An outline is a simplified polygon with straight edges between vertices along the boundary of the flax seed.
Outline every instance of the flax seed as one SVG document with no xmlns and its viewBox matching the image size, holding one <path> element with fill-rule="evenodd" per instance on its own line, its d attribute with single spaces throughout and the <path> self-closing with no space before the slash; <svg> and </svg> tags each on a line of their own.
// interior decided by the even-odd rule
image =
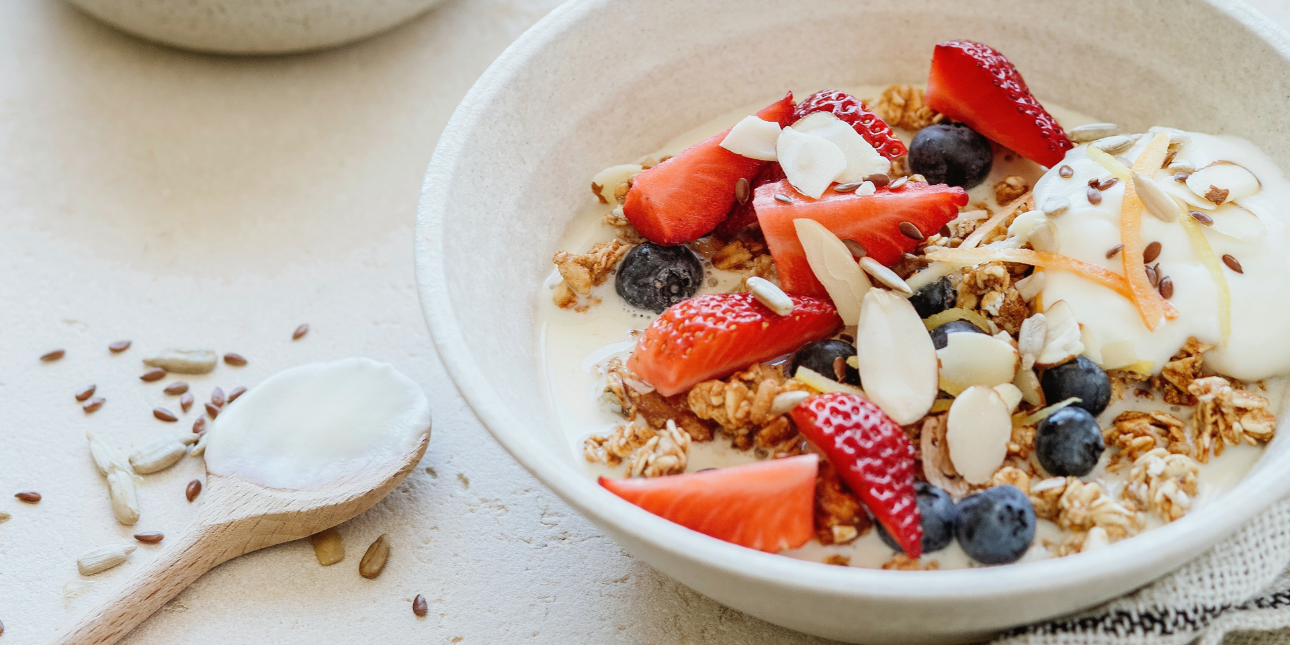
<svg viewBox="0 0 1290 645">
<path fill-rule="evenodd" d="M 751 191 L 750 185 L 747 179 L 742 177 L 736 182 L 735 189 L 735 196 L 738 203 L 742 205 L 747 203 L 749 199 Z M 296 336 L 292 338 L 299 338 Z"/>
<path fill-rule="evenodd" d="M 208 423 L 206 417 L 198 417 L 193 425 L 193 433 L 200 434 L 205 432 L 207 428 Z"/>
<path fill-rule="evenodd" d="M 187 485 L 185 491 L 185 495 L 188 502 L 193 502 L 199 495 L 202 489 L 202 483 L 198 480 L 192 480 Z"/>
<path fill-rule="evenodd" d="M 229 365 L 234 366 L 243 366 L 247 364 L 247 359 L 236 353 L 226 353 L 224 356 L 224 362 Z"/>
<path fill-rule="evenodd" d="M 132 342 L 131 340 L 117 340 L 108 345 L 110 351 L 114 353 L 119 353 L 125 351 L 131 346 Z"/>
<path fill-rule="evenodd" d="M 227 396 L 227 403 L 231 403 L 247 391 L 247 388 L 243 386 L 238 386 L 229 392 Z"/>
<path fill-rule="evenodd" d="M 1190 214 L 1195 220 L 1203 225 L 1212 226 L 1214 222 L 1211 217 L 1199 211 L 1190 211 Z"/>
<path fill-rule="evenodd" d="M 1071 178 L 1074 174 L 1074 170 L 1068 165 L 1063 165 L 1058 168 L 1059 175 L 1063 178 Z"/>
<path fill-rule="evenodd" d="M 310 328 L 309 324 L 305 323 L 298 326 L 294 331 L 292 335 L 292 340 L 298 340 L 304 336 L 309 332 Z"/>
<path fill-rule="evenodd" d="M 15 497 L 19 500 L 25 503 L 34 504 L 40 502 L 42 498 L 40 493 L 33 491 L 24 491 L 15 494 Z"/>
<path fill-rule="evenodd" d="M 103 397 L 93 397 L 82 404 L 82 408 L 85 413 L 92 413 L 98 411 L 106 401 Z"/>
<path fill-rule="evenodd" d="M 412 612 L 418 617 L 425 617 L 428 611 L 427 602 L 422 594 L 417 594 L 412 603 Z"/>
<path fill-rule="evenodd" d="M 158 407 L 153 409 L 152 413 L 156 419 L 166 422 L 176 422 L 178 419 L 174 413 L 162 407 Z"/>
<path fill-rule="evenodd" d="M 1118 178 L 1112 177 L 1103 180 L 1097 184 L 1097 188 L 1101 191 L 1105 191 L 1114 186 L 1118 182 Z"/>
<path fill-rule="evenodd" d="M 212 420 L 216 418 L 220 412 L 220 408 L 209 402 L 204 404 L 207 413 Z"/>
<path fill-rule="evenodd" d="M 1233 256 L 1229 254 L 1223 254 L 1222 259 L 1223 263 L 1231 270 L 1239 274 L 1243 274 L 1243 268 L 1237 259 Z"/>
<path fill-rule="evenodd" d="M 1154 287 L 1158 286 L 1159 282 L 1159 277 L 1157 272 L 1155 268 L 1151 266 L 1145 266 L 1145 272 L 1151 285 Z"/>
<path fill-rule="evenodd" d="M 65 350 L 60 348 L 47 352 L 40 357 L 40 360 L 46 362 L 51 362 L 56 361 L 64 357 L 65 354 Z"/>
<path fill-rule="evenodd" d="M 169 395 L 181 395 L 187 392 L 190 386 L 186 382 L 180 381 L 176 381 L 166 386 L 163 391 Z"/>
<path fill-rule="evenodd" d="M 1153 262 L 1159 257 L 1162 247 L 1161 243 L 1158 241 L 1153 241 L 1146 246 L 1143 252 L 1143 263 L 1149 263 Z"/>
<path fill-rule="evenodd" d="M 1091 205 L 1099 205 L 1102 201 L 1102 195 L 1100 190 L 1094 186 L 1089 186 L 1087 189 L 1087 199 Z"/>
<path fill-rule="evenodd" d="M 904 236 L 916 241 L 922 241 L 926 238 L 919 229 L 912 222 L 901 222 L 899 225 L 899 229 Z"/>
<path fill-rule="evenodd" d="M 154 382 L 163 379 L 167 374 L 166 370 L 162 368 L 151 368 L 141 375 L 140 379 L 146 382 Z"/>
<path fill-rule="evenodd" d="M 74 396 L 76 400 L 82 402 L 91 397 L 96 390 L 96 385 L 92 384 L 76 392 Z"/>
<path fill-rule="evenodd" d="M 788 204 L 792 204 L 793 200 L 786 195 L 780 194 L 774 196 L 775 200 L 781 203 Z"/>
<path fill-rule="evenodd" d="M 1160 280 L 1158 287 L 1159 292 L 1162 297 L 1167 300 L 1171 298 L 1174 294 L 1174 288 L 1172 278 L 1167 275 Z"/>
<path fill-rule="evenodd" d="M 862 244 L 854 240 L 844 239 L 843 242 L 855 259 L 862 258 L 867 255 L 867 251 Z"/>
<path fill-rule="evenodd" d="M 155 544 L 161 542 L 164 538 L 164 534 L 159 531 L 149 531 L 135 534 L 133 537 L 140 542 L 148 544 Z"/>
<path fill-rule="evenodd" d="M 182 412 L 186 413 L 189 411 L 195 400 L 191 392 L 185 392 L 180 395 L 179 402 Z"/>
<path fill-rule="evenodd" d="M 1122 244 L 1117 244 L 1107 251 L 1106 256 L 1107 259 L 1111 259 L 1117 255 L 1122 249 L 1124 245 Z"/>
<path fill-rule="evenodd" d="M 877 173 L 865 177 L 864 180 L 873 183 L 875 187 L 880 187 L 887 186 L 891 181 L 890 177 L 886 174 L 882 173 Z"/>
<path fill-rule="evenodd" d="M 211 402 L 218 407 L 222 408 L 225 404 L 227 400 L 224 392 L 221 387 L 216 386 L 212 391 L 211 396 Z"/>
</svg>

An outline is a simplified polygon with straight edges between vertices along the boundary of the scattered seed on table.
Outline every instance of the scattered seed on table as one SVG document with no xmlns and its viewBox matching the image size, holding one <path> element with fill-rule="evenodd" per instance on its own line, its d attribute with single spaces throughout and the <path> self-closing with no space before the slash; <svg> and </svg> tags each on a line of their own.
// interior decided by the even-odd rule
<svg viewBox="0 0 1290 645">
<path fill-rule="evenodd" d="M 212 391 L 211 396 L 211 402 L 218 407 L 222 408 L 225 404 L 227 400 L 224 392 L 221 387 L 216 386 Z"/>
<path fill-rule="evenodd" d="M 224 356 L 224 362 L 229 365 L 236 366 L 243 366 L 247 364 L 247 359 L 239 354 L 235 353 L 226 353 Z"/>
<path fill-rule="evenodd" d="M 911 239 L 917 241 L 921 241 L 925 239 L 925 237 L 915 224 L 908 222 L 901 222 L 898 227 L 902 234 Z"/>
<path fill-rule="evenodd" d="M 1174 294 L 1174 286 L 1171 277 L 1167 276 L 1161 278 L 1158 287 L 1159 292 L 1162 297 L 1167 300 L 1171 298 Z"/>
<path fill-rule="evenodd" d="M 86 413 L 91 413 L 95 412 L 101 408 L 105 402 L 104 397 L 93 397 L 82 404 L 83 411 Z"/>
<path fill-rule="evenodd" d="M 178 419 L 174 413 L 162 407 L 158 407 L 153 409 L 152 413 L 156 419 L 166 422 L 176 422 Z"/>
<path fill-rule="evenodd" d="M 310 536 L 310 540 L 315 552 L 316 560 L 323 566 L 330 566 L 344 560 L 344 549 L 342 537 L 337 529 L 332 527 Z"/>
<path fill-rule="evenodd" d="M 185 491 L 185 495 L 188 502 L 193 502 L 199 495 L 202 489 L 202 483 L 198 480 L 192 480 L 187 485 Z"/>
<path fill-rule="evenodd" d="M 194 397 L 191 392 L 184 392 L 180 397 L 179 401 L 181 409 L 184 413 L 187 413 L 195 401 Z"/>
<path fill-rule="evenodd" d="M 124 351 L 130 347 L 133 342 L 130 340 L 119 340 L 109 344 L 109 350 L 114 353 L 119 353 Z"/>
<path fill-rule="evenodd" d="M 292 340 L 298 340 L 304 336 L 310 331 L 310 326 L 307 322 L 298 326 L 294 331 L 292 335 Z"/>
<path fill-rule="evenodd" d="M 1122 244 L 1117 244 L 1107 251 L 1106 256 L 1107 259 L 1111 259 L 1121 251 L 1124 245 Z"/>
<path fill-rule="evenodd" d="M 243 386 L 238 386 L 228 393 L 227 400 L 228 403 L 231 403 L 247 391 L 247 389 Z"/>
<path fill-rule="evenodd" d="M 42 498 L 40 493 L 33 491 L 24 491 L 15 494 L 15 497 L 21 501 L 26 503 L 33 504 L 40 502 Z"/>
<path fill-rule="evenodd" d="M 59 348 L 48 352 L 42 355 L 39 359 L 45 362 L 49 362 L 56 361 L 64 357 L 65 353 L 64 349 Z"/>
<path fill-rule="evenodd" d="M 371 544 L 360 561 L 359 572 L 362 577 L 372 579 L 378 577 L 383 570 L 389 555 L 390 548 L 386 534 L 382 534 Z"/>
<path fill-rule="evenodd" d="M 193 433 L 199 434 L 205 432 L 207 428 L 207 421 L 205 417 L 198 417 L 193 426 Z"/>
<path fill-rule="evenodd" d="M 417 594 L 412 603 L 412 612 L 418 617 L 425 617 L 428 611 L 427 602 L 422 594 Z"/>
<path fill-rule="evenodd" d="M 151 368 L 143 373 L 140 377 L 140 379 L 146 382 L 154 382 L 163 379 L 167 374 L 166 370 L 162 368 Z"/>
<path fill-rule="evenodd" d="M 1211 217 L 1199 211 L 1190 211 L 1190 214 L 1195 220 L 1203 225 L 1212 226 L 1214 222 Z"/>
<path fill-rule="evenodd" d="M 1149 263 L 1153 262 L 1159 257 L 1162 247 L 1161 243 L 1158 241 L 1153 241 L 1146 246 L 1143 252 L 1143 263 Z"/>
<path fill-rule="evenodd" d="M 149 544 L 155 544 L 161 542 L 164 538 L 164 534 L 159 531 L 149 531 L 133 534 L 135 539 L 141 542 Z"/>
<path fill-rule="evenodd" d="M 1243 268 L 1237 259 L 1230 254 L 1223 254 L 1222 259 L 1223 263 L 1231 270 L 1239 274 L 1243 274 Z"/>
<path fill-rule="evenodd" d="M 181 395 L 187 392 L 190 386 L 185 382 L 181 381 L 177 381 L 167 385 L 164 389 L 164 392 L 169 395 Z"/>
<path fill-rule="evenodd" d="M 96 385 L 92 384 L 74 393 L 75 399 L 82 402 L 91 397 L 96 390 Z"/>
<path fill-rule="evenodd" d="M 220 412 L 220 408 L 216 406 L 209 402 L 204 404 L 207 413 L 212 420 L 216 418 Z"/>
</svg>

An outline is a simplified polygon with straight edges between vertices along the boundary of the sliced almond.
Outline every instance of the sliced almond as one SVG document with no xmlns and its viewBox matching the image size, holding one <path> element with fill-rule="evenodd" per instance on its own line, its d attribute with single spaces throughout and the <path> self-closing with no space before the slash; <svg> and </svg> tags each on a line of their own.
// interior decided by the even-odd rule
<svg viewBox="0 0 1290 645">
<path fill-rule="evenodd" d="M 1184 203 L 1191 207 L 1211 211 L 1216 209 L 1217 205 L 1193 193 L 1189 187 L 1182 183 L 1180 183 L 1171 178 L 1167 178 L 1156 182 L 1161 189 L 1176 200 Z"/>
<path fill-rule="evenodd" d="M 997 394 L 1001 397 L 1007 407 L 1009 414 L 1013 413 L 1023 399 L 1023 394 L 1017 386 L 1011 383 L 999 384 L 993 388 Z"/>
<path fill-rule="evenodd" d="M 1045 218 L 1037 218 L 1027 236 L 1027 240 L 1034 250 L 1055 253 L 1059 251 L 1059 239 L 1056 224 Z"/>
<path fill-rule="evenodd" d="M 1028 303 L 1033 301 L 1043 290 L 1046 285 L 1046 272 L 1036 270 L 1031 275 L 1016 281 L 1014 284 L 1022 298 Z"/>
<path fill-rule="evenodd" d="M 1021 359 L 1020 369 L 1026 370 L 1031 369 L 1046 344 L 1047 325 L 1045 314 L 1037 313 L 1023 321 L 1018 334 L 1018 349 Z"/>
<path fill-rule="evenodd" d="M 1175 222 L 1179 215 L 1179 208 L 1176 202 L 1159 187 L 1156 183 L 1137 171 L 1131 171 L 1131 180 L 1136 193 L 1143 203 L 1147 211 L 1160 220 L 1166 222 Z"/>
<path fill-rule="evenodd" d="M 1098 364 L 1105 369 L 1120 369 L 1137 363 L 1140 359 L 1132 342 L 1126 340 L 1107 343 L 1101 347 L 1101 360 Z"/>
<path fill-rule="evenodd" d="M 845 169 L 835 177 L 834 181 L 845 183 L 858 182 L 871 175 L 888 173 L 890 169 L 890 161 L 877 152 L 852 126 L 829 112 L 819 111 L 810 114 L 794 123 L 791 127 L 798 132 L 823 138 L 835 144 L 842 151 L 847 162 Z M 875 187 L 871 184 L 867 189 L 862 187 L 856 194 L 872 194 Z"/>
<path fill-rule="evenodd" d="M 876 260 L 866 256 L 859 259 L 859 266 L 868 274 L 879 282 L 891 289 L 907 296 L 912 296 L 914 292 L 910 286 L 893 271 Z"/>
<path fill-rule="evenodd" d="M 952 395 L 957 395 L 973 385 L 984 385 L 989 387 L 1012 382 L 1020 362 L 1017 350 L 1011 343 L 985 334 L 967 333 L 956 333 L 947 335 L 947 345 L 935 353 L 940 361 L 939 387 Z"/>
<path fill-rule="evenodd" d="M 1080 327 L 1074 316 L 1072 307 L 1065 300 L 1059 300 L 1049 305 L 1045 312 L 1046 326 L 1045 347 L 1035 361 L 1041 367 L 1050 367 L 1067 361 L 1084 352 Z"/>
<path fill-rule="evenodd" d="M 824 286 L 845 324 L 849 326 L 856 324 L 860 316 L 862 300 L 872 285 L 855 261 L 849 249 L 839 238 L 820 223 L 805 217 L 793 221 L 799 239 L 812 271 Z"/>
<path fill-rule="evenodd" d="M 929 483 L 949 493 L 956 501 L 966 496 L 970 491 L 968 484 L 959 476 L 950 459 L 946 434 L 946 415 L 928 416 L 923 422 L 920 431 L 920 451 L 924 475 Z"/>
<path fill-rule="evenodd" d="M 1219 207 L 1209 214 L 1213 222 L 1208 229 L 1229 237 L 1243 241 L 1252 241 L 1257 240 L 1265 236 L 1267 232 L 1267 227 L 1259 217 L 1253 212 L 1236 203 L 1228 203 Z"/>
<path fill-rule="evenodd" d="M 1129 149 L 1136 141 L 1138 137 L 1131 135 L 1113 135 L 1093 141 L 1089 145 L 1109 154 L 1114 155 Z"/>
<path fill-rule="evenodd" d="M 801 133 L 789 127 L 783 129 L 778 136 L 776 149 L 779 162 L 788 180 L 796 190 L 809 197 L 818 199 L 840 173 L 847 169 L 848 164 L 845 154 L 835 143 L 821 137 Z"/>
<path fill-rule="evenodd" d="M 1033 406 L 1043 405 L 1045 400 L 1042 391 L 1041 384 L 1037 375 L 1033 369 L 1022 369 L 1018 371 L 1013 383 L 1018 389 L 1022 395 L 1024 401 Z"/>
<path fill-rule="evenodd" d="M 1201 168 L 1190 174 L 1186 181 L 1187 187 L 1196 195 L 1214 204 L 1221 204 L 1255 194 L 1261 189 L 1261 182 L 1253 173 L 1243 166 L 1230 161 L 1220 160 Z"/>
<path fill-rule="evenodd" d="M 967 389 L 957 396 L 948 413 L 946 438 L 951 460 L 957 472 L 968 482 L 974 484 L 987 484 L 1005 458 L 1012 428 L 1011 417 L 1006 403 L 995 389 L 978 384 Z"/>
<path fill-rule="evenodd" d="M 778 123 L 763 120 L 756 116 L 749 115 L 735 125 L 723 139 L 719 145 L 729 151 L 745 157 L 766 161 L 775 161 L 777 157 L 776 146 L 781 129 Z"/>
<path fill-rule="evenodd" d="M 908 425 L 921 419 L 930 409 L 938 393 L 938 358 L 930 337 L 913 306 L 908 300 L 888 291 L 872 289 L 865 294 L 856 332 L 857 353 L 860 376 L 869 398 L 898 423 Z"/>
</svg>

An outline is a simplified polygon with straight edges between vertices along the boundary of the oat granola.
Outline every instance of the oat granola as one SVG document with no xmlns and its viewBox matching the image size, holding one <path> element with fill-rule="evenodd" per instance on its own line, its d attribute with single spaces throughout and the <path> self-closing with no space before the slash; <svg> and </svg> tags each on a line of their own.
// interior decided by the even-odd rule
<svg viewBox="0 0 1290 645">
<path fill-rule="evenodd" d="M 1179 519 L 1189 510 L 1198 492 L 1198 476 L 1199 464 L 1188 455 L 1172 453 L 1162 448 L 1156 448 L 1138 457 L 1129 474 L 1129 480 L 1125 492 L 1140 504 L 1157 513 L 1164 521 L 1169 522 Z"/>
<path fill-rule="evenodd" d="M 1226 379 L 1217 376 L 1195 379 L 1189 385 L 1189 394 L 1198 400 L 1193 419 L 1196 428 L 1197 458 L 1203 463 L 1207 463 L 1211 450 L 1215 456 L 1221 455 L 1226 445 L 1234 445 L 1244 441 L 1254 445 L 1263 445 L 1275 436 L 1275 417 L 1269 410 L 1270 401 L 1264 396 L 1235 387 Z"/>
</svg>

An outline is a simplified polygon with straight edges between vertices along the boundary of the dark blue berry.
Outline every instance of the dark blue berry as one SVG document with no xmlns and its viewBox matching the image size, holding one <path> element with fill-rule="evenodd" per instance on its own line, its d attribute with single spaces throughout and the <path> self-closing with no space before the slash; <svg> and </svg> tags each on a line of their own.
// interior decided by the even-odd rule
<svg viewBox="0 0 1290 645">
<path fill-rule="evenodd" d="M 933 329 L 929 332 L 936 349 L 942 349 L 946 347 L 948 335 L 952 333 L 976 333 L 985 334 L 986 332 L 975 325 L 965 320 L 955 320 L 943 324 Z"/>
<path fill-rule="evenodd" d="M 946 184 L 970 189 L 985 180 L 992 167 L 993 153 L 989 140 L 964 124 L 935 124 L 924 128 L 915 135 L 909 147 L 908 162 L 912 173 L 921 174 L 932 184 Z"/>
<path fill-rule="evenodd" d="M 927 318 L 952 307 L 956 299 L 956 291 L 946 276 L 939 280 L 921 289 L 909 298 L 920 318 Z"/>
<path fill-rule="evenodd" d="M 1043 468 L 1055 476 L 1084 476 L 1094 468 L 1105 448 L 1102 432 L 1094 416 L 1084 409 L 1073 405 L 1054 412 L 1037 426 L 1035 440 L 1035 452 Z"/>
<path fill-rule="evenodd" d="M 925 553 L 938 551 L 949 545 L 954 539 L 955 520 L 957 513 L 955 505 L 948 493 L 925 482 L 914 482 L 917 495 L 917 505 L 921 515 L 921 524 L 923 531 L 922 548 Z M 890 536 L 882 524 L 878 523 L 878 533 L 883 542 L 896 551 L 903 552 L 902 548 L 896 540 Z"/>
<path fill-rule="evenodd" d="M 1075 396 L 1081 400 L 1074 404 L 1086 410 L 1095 416 L 1104 411 L 1110 402 L 1111 388 L 1109 378 L 1105 371 L 1086 357 L 1078 356 L 1073 360 L 1045 370 L 1041 378 L 1041 385 L 1047 402 L 1053 404 Z"/>
<path fill-rule="evenodd" d="M 1032 503 L 1022 491 L 1012 485 L 1004 485 L 989 488 L 965 498 L 957 505 L 956 536 L 960 545 L 970 558 L 984 564 L 1004 564 L 1014 562 L 1021 558 L 1033 543 L 1036 527 L 1036 517 Z"/>
<path fill-rule="evenodd" d="M 662 246 L 646 242 L 634 247 L 626 254 L 618 269 L 615 281 L 616 292 L 631 305 L 657 313 L 661 313 L 670 306 L 693 296 L 701 285 L 704 277 L 704 270 L 698 257 L 686 246 Z"/>
<path fill-rule="evenodd" d="M 846 359 L 856 355 L 856 347 L 846 341 L 835 339 L 827 339 L 809 343 L 798 349 L 793 355 L 790 365 L 790 373 L 795 374 L 798 367 L 804 366 L 830 379 L 859 386 L 860 382 L 858 371 L 845 363 Z"/>
</svg>

